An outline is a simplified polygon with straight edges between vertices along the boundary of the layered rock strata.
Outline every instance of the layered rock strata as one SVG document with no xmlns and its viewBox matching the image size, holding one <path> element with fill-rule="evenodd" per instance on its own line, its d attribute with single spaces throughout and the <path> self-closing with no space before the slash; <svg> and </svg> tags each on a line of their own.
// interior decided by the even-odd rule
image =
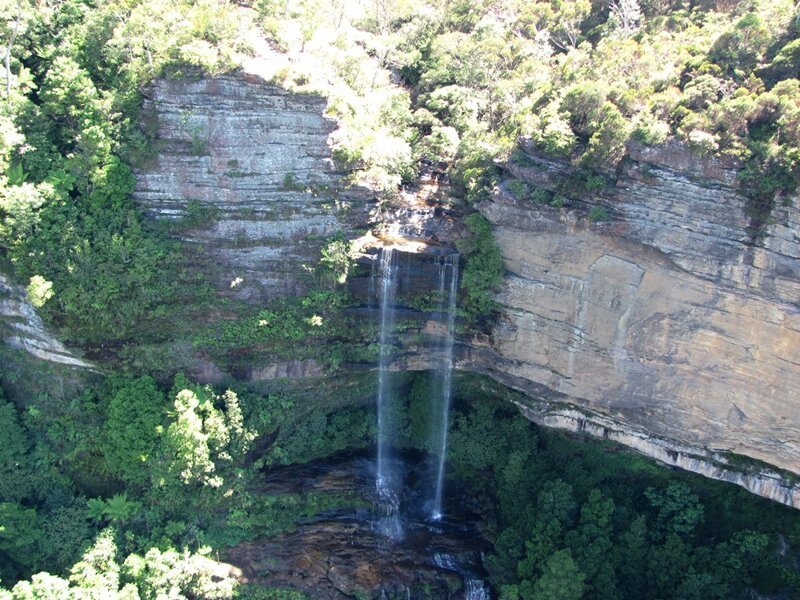
<svg viewBox="0 0 800 600">
<path fill-rule="evenodd" d="M 58 341 L 45 325 L 33 305 L 29 302 L 25 289 L 10 282 L 5 275 L 0 274 L 0 333 L 6 345 L 16 349 L 22 350 L 39 359 L 57 364 L 80 369 L 94 369 L 93 365 L 78 356 Z"/>
<path fill-rule="evenodd" d="M 797 488 L 782 475 L 755 469 L 743 476 L 720 452 L 731 451 L 800 474 L 800 236 L 800 214 L 794 206 L 778 206 L 755 244 L 744 197 L 737 188 L 735 165 L 691 155 L 683 146 L 671 144 L 658 149 L 631 146 L 629 159 L 598 194 L 572 197 L 572 208 L 560 210 L 517 200 L 501 191 L 479 209 L 493 224 L 508 272 L 499 300 L 503 313 L 491 336 L 461 340 L 457 348 L 459 368 L 484 373 L 546 403 L 525 413 L 542 423 L 593 433 L 621 441 L 665 462 L 745 485 L 750 490 L 798 507 Z M 179 235 L 196 246 L 199 264 L 211 265 L 218 291 L 253 302 L 303 291 L 324 239 L 338 231 L 349 237 L 382 216 L 397 222 L 385 232 L 449 243 L 457 233 L 447 215 L 429 205 L 399 209 L 379 214 L 368 196 L 341 197 L 328 141 L 334 125 L 323 116 L 323 99 L 292 95 L 253 76 L 235 75 L 202 81 L 157 81 L 145 106 L 157 126 L 160 149 L 155 163 L 137 174 L 137 200 L 155 216 L 179 220 Z M 579 176 L 570 166 L 528 153 L 505 169 L 531 185 L 562 192 L 564 182 Z M 430 368 L 429 347 L 410 341 L 435 332 L 413 330 L 396 365 L 411 369 Z M 253 368 L 255 380 L 320 374 L 319 366 L 309 361 Z M 412 268 L 414 279 L 401 283 L 411 295 L 435 288 L 433 255 Z M 371 276 L 351 278 L 351 291 L 364 302 L 365 319 L 369 318 Z M 593 224 L 584 217 L 592 204 L 602 204 L 612 219 Z"/>
<path fill-rule="evenodd" d="M 143 108 L 156 132 L 157 155 L 153 163 L 137 171 L 135 198 L 151 215 L 175 220 L 183 239 L 198 246 L 198 260 L 204 261 L 219 291 L 238 298 L 257 301 L 272 297 L 300 293 L 311 278 L 306 268 L 316 266 L 321 245 L 331 236 L 365 223 L 370 205 L 363 195 L 340 196 L 334 187 L 339 178 L 333 166 L 328 138 L 336 125 L 324 116 L 325 102 L 321 97 L 293 94 L 251 75 L 242 74 L 189 81 L 159 80 L 154 83 Z"/>
<path fill-rule="evenodd" d="M 658 149 L 631 148 L 631 160 L 618 175 L 615 187 L 606 189 L 593 199 L 611 215 L 609 222 L 592 224 L 581 210 L 555 209 L 516 200 L 501 191 L 479 208 L 492 223 L 509 272 L 498 300 L 504 305 L 503 318 L 493 332 L 491 344 L 471 351 L 464 366 L 487 372 L 501 381 L 541 396 L 583 407 L 625 426 L 688 445 L 701 455 L 708 449 L 738 453 L 800 474 L 800 264 L 799 209 L 795 206 L 778 206 L 759 246 L 751 243 L 744 197 L 737 191 L 735 170 L 713 158 L 692 160 L 686 149 L 674 144 Z M 554 191 L 573 172 L 569 166 L 528 154 L 525 160 L 508 166 L 508 170 L 528 183 Z"/>
</svg>

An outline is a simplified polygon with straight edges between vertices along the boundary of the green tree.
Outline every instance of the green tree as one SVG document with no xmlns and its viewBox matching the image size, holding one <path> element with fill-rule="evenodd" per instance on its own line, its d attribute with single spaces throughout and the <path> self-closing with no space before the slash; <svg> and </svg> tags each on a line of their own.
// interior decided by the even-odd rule
<svg viewBox="0 0 800 600">
<path fill-rule="evenodd" d="M 50 574 L 46 572 L 41 572 L 32 576 L 30 581 L 23 581 L 16 584 L 8 598 L 15 600 L 56 600 L 67 599 L 71 597 L 68 581 L 59 577 Z M 0 592 L 0 598 L 2 598 L 2 592 Z"/>
<path fill-rule="evenodd" d="M 0 502 L 0 555 L 4 555 L 9 559 L 24 567 L 32 567 L 36 560 L 36 546 L 42 538 L 41 524 L 36 510 L 24 507 L 18 503 L 8 502 Z"/>
<path fill-rule="evenodd" d="M 616 580 L 612 566 L 608 560 L 613 548 L 612 537 L 612 518 L 615 506 L 613 500 L 604 496 L 600 490 L 594 488 L 582 506 L 578 527 L 567 534 L 565 541 L 585 577 L 588 590 L 598 597 L 612 599 L 617 597 Z"/>
<path fill-rule="evenodd" d="M 152 471 L 156 489 L 178 483 L 219 489 L 225 482 L 223 475 L 226 469 L 243 458 L 256 435 L 244 427 L 243 419 L 237 395 L 229 390 L 224 395 L 225 410 L 221 410 L 214 405 L 218 399 L 209 388 L 181 389 L 176 396 L 172 421 L 165 431 L 161 445 L 161 463 L 158 468 Z M 176 378 L 176 385 L 184 382 L 183 378 Z"/>
<path fill-rule="evenodd" d="M 493 238 L 490 223 L 478 213 L 474 213 L 464 220 L 472 235 L 470 239 L 460 241 L 459 249 L 465 261 L 460 287 L 464 292 L 463 306 L 473 318 L 486 317 L 495 309 L 495 302 L 492 294 L 501 284 L 505 271 L 501 252 Z"/>
<path fill-rule="evenodd" d="M 0 448 L 0 500 L 12 501 L 16 502 L 30 497 L 36 487 L 34 467 L 30 460 L 29 452 L 31 451 L 30 434 L 20 425 L 15 407 L 0 397 L 0 439 L 4 440 Z"/>
<path fill-rule="evenodd" d="M 685 483 L 677 481 L 671 481 L 665 490 L 660 491 L 650 487 L 644 492 L 652 507 L 658 511 L 655 533 L 662 539 L 669 534 L 676 534 L 683 537 L 689 537 L 704 518 L 704 508 L 699 499 Z"/>
<path fill-rule="evenodd" d="M 114 529 L 109 528 L 102 531 L 96 538 L 93 546 L 86 551 L 81 560 L 70 569 L 69 580 L 72 586 L 79 588 L 82 593 L 93 599 L 110 598 L 116 595 L 120 585 L 120 565 L 116 562 L 117 554 L 117 547 L 114 539 L 115 533 Z"/>
<path fill-rule="evenodd" d="M 134 379 L 118 379 L 113 383 L 116 390 L 110 401 L 108 409 L 107 430 L 108 444 L 104 447 L 110 469 L 126 481 L 140 484 L 149 480 L 150 467 L 156 454 L 162 430 L 164 415 L 164 398 L 151 377 L 145 376 Z"/>
<path fill-rule="evenodd" d="M 133 582 L 142 600 L 154 600 L 162 598 L 181 598 L 185 597 L 204 598 L 211 600 L 223 600 L 235 597 L 237 583 L 225 566 L 215 562 L 201 553 L 192 554 L 185 550 L 181 553 L 171 548 L 163 551 L 157 548 L 151 548 L 144 556 L 133 554 L 126 558 L 122 567 L 122 573 L 125 580 Z"/>
<path fill-rule="evenodd" d="M 583 597 L 585 589 L 584 581 L 585 577 L 573 559 L 569 550 L 564 549 L 556 552 L 549 557 L 544 567 L 542 576 L 533 585 L 530 595 L 522 594 L 522 598 L 529 598 L 533 600 L 577 600 Z"/>
</svg>

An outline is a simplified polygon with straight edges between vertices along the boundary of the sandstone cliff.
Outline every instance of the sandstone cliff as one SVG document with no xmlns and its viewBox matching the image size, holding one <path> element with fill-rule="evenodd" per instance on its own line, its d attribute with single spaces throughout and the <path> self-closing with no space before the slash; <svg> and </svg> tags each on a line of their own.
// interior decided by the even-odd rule
<svg viewBox="0 0 800 600">
<path fill-rule="evenodd" d="M 239 298 L 255 301 L 302 292 L 307 276 L 302 265 L 315 266 L 323 239 L 339 232 L 348 232 L 365 222 L 367 204 L 362 196 L 340 195 L 331 187 L 338 180 L 330 156 L 328 137 L 335 125 L 323 116 L 325 102 L 321 97 L 297 95 L 267 84 L 258 76 L 242 74 L 190 81 L 158 80 L 153 86 L 143 109 L 156 128 L 157 155 L 152 164 L 138 171 L 135 197 L 149 213 L 162 218 L 183 219 L 181 238 L 203 249 L 197 256 L 219 289 Z"/>
<path fill-rule="evenodd" d="M 92 364 L 84 360 L 68 349 L 50 332 L 28 299 L 25 289 L 10 282 L 6 276 L 0 273 L 0 332 L 6 345 L 12 348 L 24 351 L 41 360 L 71 368 L 86 369 L 93 369 Z"/>
<path fill-rule="evenodd" d="M 728 450 L 800 474 L 800 313 L 797 302 L 800 289 L 800 212 L 793 206 L 778 207 L 761 243 L 752 245 L 744 199 L 736 188 L 735 166 L 692 156 L 680 145 L 656 149 L 631 147 L 631 160 L 598 197 L 574 197 L 572 210 L 518 202 L 502 191 L 479 208 L 493 224 L 509 272 L 498 300 L 505 307 L 491 337 L 460 340 L 458 367 L 484 373 L 537 399 L 522 407 L 529 417 L 547 425 L 570 428 L 615 439 L 672 464 L 731 481 L 791 505 L 800 506 L 800 489 L 780 475 L 753 468 L 744 476 L 719 452 Z M 352 238 L 358 228 L 376 224 L 376 206 L 367 195 L 341 196 L 327 138 L 335 125 L 323 117 L 323 99 L 293 95 L 252 76 L 233 76 L 195 81 L 157 81 L 146 106 L 157 125 L 159 152 L 155 163 L 137 173 L 137 198 L 148 211 L 162 218 L 177 218 L 199 211 L 203 219 L 190 219 L 179 235 L 197 247 L 198 266 L 212 273 L 219 293 L 256 303 L 275 296 L 295 294 L 305 289 L 304 269 L 318 259 L 321 239 L 339 231 Z M 399 232 L 446 243 L 455 235 L 440 212 L 426 207 L 383 214 Z M 547 189 L 572 176 L 570 166 L 528 154 L 525 160 L 506 166 L 517 177 Z M 318 365 L 261 365 L 249 371 L 253 378 L 320 375 Z M 397 368 L 425 369 L 432 363 L 425 347 L 409 342 Z M 593 225 L 582 216 L 591 203 L 603 204 L 613 219 Z M 405 259 L 417 278 L 433 277 L 433 260 Z M 370 276 L 354 279 L 350 288 L 369 305 Z M 410 292 L 435 288 L 435 281 L 401 282 Z"/>
<path fill-rule="evenodd" d="M 491 346 L 474 353 L 464 366 L 485 370 L 519 388 L 584 407 L 651 434 L 708 449 L 731 451 L 800 473 L 800 246 L 800 209 L 795 205 L 777 207 L 759 245 L 751 244 L 744 198 L 737 190 L 735 170 L 719 161 L 694 157 L 677 143 L 658 148 L 631 147 L 631 159 L 617 176 L 615 185 L 600 192 L 594 200 L 612 215 L 608 223 L 592 224 L 581 210 L 556 209 L 519 201 L 501 191 L 479 209 L 493 224 L 509 272 L 499 299 L 505 306 L 504 317 L 494 332 Z M 540 187 L 553 189 L 560 178 L 571 176 L 571 167 L 528 153 L 524 160 L 506 166 L 515 176 Z"/>
</svg>

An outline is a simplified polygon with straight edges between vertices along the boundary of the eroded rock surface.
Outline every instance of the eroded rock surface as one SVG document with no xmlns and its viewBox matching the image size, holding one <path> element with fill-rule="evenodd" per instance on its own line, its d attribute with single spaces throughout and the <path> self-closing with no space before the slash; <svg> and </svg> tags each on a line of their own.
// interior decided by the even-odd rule
<svg viewBox="0 0 800 600">
<path fill-rule="evenodd" d="M 719 478 L 733 479 L 720 451 L 732 451 L 800 474 L 800 213 L 796 204 L 775 207 L 769 227 L 754 236 L 745 198 L 736 186 L 736 164 L 694 156 L 677 142 L 657 149 L 631 146 L 630 158 L 597 195 L 573 197 L 573 208 L 560 210 L 514 199 L 502 192 L 479 208 L 493 224 L 509 272 L 499 298 L 504 311 L 491 336 L 460 340 L 458 368 L 476 371 L 555 404 L 537 414 L 539 422 L 615 437 L 657 458 Z M 194 217 L 177 229 L 181 237 L 196 245 L 198 266 L 212 274 L 218 293 L 254 302 L 304 291 L 310 279 L 303 266 L 315 266 L 323 240 L 339 231 L 351 238 L 356 230 L 389 218 L 388 235 L 423 236 L 445 246 L 459 235 L 448 216 L 428 206 L 413 210 L 413 220 L 402 209 L 383 211 L 367 194 L 342 195 L 328 142 L 334 124 L 324 117 L 322 98 L 293 95 L 249 74 L 201 80 L 156 82 L 146 108 L 157 126 L 160 149 L 155 163 L 137 173 L 137 198 L 148 211 L 163 218 Z M 507 164 L 507 171 L 531 184 L 553 190 L 576 175 L 570 166 L 528 153 L 523 160 Z M 798 506 L 794 484 L 781 487 L 781 475 L 750 475 L 744 487 Z M 374 320 L 375 273 L 365 264 L 348 285 L 364 305 L 364 319 Z M 257 366 L 250 375 L 258 380 L 318 374 L 314 362 Z M 432 364 L 428 346 L 411 341 L 396 363 L 406 369 L 426 369 Z M 422 281 L 436 271 L 424 259 L 401 298 L 435 288 L 435 281 Z M 601 204 L 612 218 L 606 223 L 590 223 L 585 217 L 592 204 Z M 653 449 L 673 447 L 678 458 Z M 563 416 L 576 407 L 584 417 Z"/>
<path fill-rule="evenodd" d="M 604 191 L 598 200 L 613 217 L 607 224 L 591 224 L 576 211 L 552 209 L 518 201 L 501 192 L 479 209 L 493 224 L 509 272 L 499 299 L 505 306 L 503 319 L 494 331 L 491 348 L 483 348 L 464 366 L 493 371 L 495 377 L 549 398 L 588 408 L 655 435 L 710 449 L 736 452 L 800 474 L 800 268 L 799 209 L 783 205 L 775 210 L 775 223 L 764 232 L 764 241 L 754 245 L 748 232 L 744 198 L 736 188 L 735 170 L 711 158 L 691 162 L 681 146 L 667 146 L 658 150 L 635 148 L 614 189 Z M 508 167 L 516 176 L 546 188 L 569 173 L 569 167 L 531 155 L 524 164 Z"/>
<path fill-rule="evenodd" d="M 28 301 L 26 292 L 23 288 L 12 283 L 4 275 L 0 273 L 0 331 L 7 346 L 25 351 L 39 359 L 58 364 L 81 369 L 93 369 L 93 365 L 79 357 L 57 340 L 44 324 L 33 305 Z"/>
<path fill-rule="evenodd" d="M 233 296 L 254 301 L 303 292 L 311 278 L 303 266 L 315 267 L 323 241 L 338 232 L 346 233 L 367 220 L 369 204 L 363 195 L 340 196 L 334 187 L 339 178 L 332 164 L 328 137 L 336 125 L 324 116 L 325 102 L 321 97 L 295 94 L 268 84 L 255 75 L 244 74 L 187 81 L 159 80 L 154 83 L 144 109 L 156 130 L 158 152 L 153 164 L 138 170 L 135 196 L 139 203 L 154 216 L 179 220 L 182 238 L 199 246 L 198 260 L 204 262 L 219 290 Z"/>
</svg>

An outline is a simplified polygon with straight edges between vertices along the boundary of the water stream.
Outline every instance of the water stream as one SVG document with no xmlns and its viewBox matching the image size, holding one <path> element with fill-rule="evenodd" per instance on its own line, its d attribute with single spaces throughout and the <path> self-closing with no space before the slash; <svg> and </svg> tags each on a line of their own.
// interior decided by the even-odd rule
<svg viewBox="0 0 800 600">
<path fill-rule="evenodd" d="M 441 301 L 443 312 L 446 316 L 446 329 L 443 343 L 439 377 L 441 384 L 441 411 L 438 423 L 438 431 L 434 431 L 435 442 L 432 447 L 436 450 L 438 457 L 437 474 L 431 516 L 432 520 L 440 520 L 443 515 L 443 498 L 449 416 L 452 388 L 452 379 L 454 336 L 455 313 L 458 287 L 458 276 L 459 254 L 453 254 L 444 258 L 440 264 L 438 282 Z M 449 285 L 446 285 L 448 269 L 449 271 Z M 445 297 L 447 300 L 445 312 Z"/>
<path fill-rule="evenodd" d="M 395 300 L 397 284 L 397 273 L 396 254 L 392 248 L 384 248 L 380 255 L 381 296 L 380 325 L 380 346 L 379 379 L 377 399 L 377 440 L 376 485 L 379 501 L 376 528 L 384 535 L 392 539 L 401 539 L 403 534 L 400 511 L 397 474 L 392 468 L 391 452 L 393 399 L 391 377 L 389 371 L 392 347 L 391 343 L 395 320 Z"/>
</svg>

